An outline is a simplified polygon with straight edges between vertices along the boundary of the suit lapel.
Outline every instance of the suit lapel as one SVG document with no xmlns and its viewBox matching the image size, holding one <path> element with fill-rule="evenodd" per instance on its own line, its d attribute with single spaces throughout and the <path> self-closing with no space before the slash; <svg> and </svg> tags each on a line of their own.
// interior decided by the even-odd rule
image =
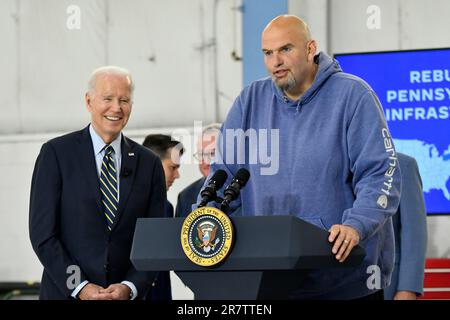
<svg viewBox="0 0 450 320">
<path fill-rule="evenodd" d="M 121 150 L 122 159 L 121 164 L 121 168 L 119 172 L 120 176 L 119 189 L 120 196 L 119 201 L 119 205 L 116 218 L 113 225 L 112 232 L 118 224 L 118 223 L 122 216 L 128 200 L 133 184 L 136 172 L 136 167 L 138 159 L 138 153 L 134 152 L 132 143 L 124 135 L 122 139 Z"/>
<path fill-rule="evenodd" d="M 94 197 L 95 199 L 97 210 L 100 217 L 104 218 L 103 213 L 101 202 L 101 197 L 100 190 L 99 181 L 93 147 L 92 144 L 92 140 L 89 133 L 89 125 L 81 133 L 81 138 L 79 141 L 79 153 L 81 156 L 82 175 L 86 180 L 88 188 L 87 187 L 86 192 Z"/>
</svg>

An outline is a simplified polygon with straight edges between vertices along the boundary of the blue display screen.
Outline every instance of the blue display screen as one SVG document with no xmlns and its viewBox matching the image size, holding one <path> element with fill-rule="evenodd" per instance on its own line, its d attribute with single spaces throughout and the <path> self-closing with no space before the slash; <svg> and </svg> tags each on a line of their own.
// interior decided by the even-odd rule
<svg viewBox="0 0 450 320">
<path fill-rule="evenodd" d="M 374 90 L 377 94 L 383 107 L 387 122 L 392 135 L 397 151 L 413 156 L 417 160 L 423 183 L 424 195 L 426 207 L 429 214 L 450 214 L 450 49 L 432 49 L 426 50 L 340 54 L 335 55 L 344 72 L 351 73 L 365 80 Z"/>
</svg>

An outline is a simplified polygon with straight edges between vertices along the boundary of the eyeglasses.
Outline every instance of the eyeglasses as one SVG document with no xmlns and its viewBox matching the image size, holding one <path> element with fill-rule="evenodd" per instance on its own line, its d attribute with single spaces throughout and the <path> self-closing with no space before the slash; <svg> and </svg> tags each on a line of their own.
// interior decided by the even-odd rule
<svg viewBox="0 0 450 320">
<path fill-rule="evenodd" d="M 193 155 L 196 160 L 201 161 L 206 161 L 210 162 L 214 157 L 215 156 L 215 152 L 214 151 L 208 152 L 201 152 L 199 151 L 193 154 Z"/>
</svg>

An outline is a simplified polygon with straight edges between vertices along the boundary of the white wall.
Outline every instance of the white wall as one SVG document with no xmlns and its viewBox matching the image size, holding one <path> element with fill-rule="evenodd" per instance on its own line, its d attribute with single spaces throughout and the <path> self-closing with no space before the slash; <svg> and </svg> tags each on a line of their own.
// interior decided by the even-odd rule
<svg viewBox="0 0 450 320">
<path fill-rule="evenodd" d="M 391 50 L 448 47 L 450 43 L 450 23 L 448 17 L 450 10 L 450 0 L 414 0 L 340 0 L 338 1 L 330 1 L 331 19 L 330 35 L 331 39 L 331 53 Z M 368 29 L 367 20 L 370 15 L 366 11 L 371 4 L 379 7 L 381 20 L 380 29 Z"/>
<path fill-rule="evenodd" d="M 0 139 L 0 172 L 2 172 L 2 178 L 0 181 L 0 233 L 1 237 L 0 246 L 0 282 L 7 281 L 16 281 L 39 280 L 42 272 L 39 264 L 30 244 L 28 232 L 28 210 L 31 176 L 35 159 L 40 148 L 40 144 L 33 141 L 12 141 L 4 144 Z"/>
<path fill-rule="evenodd" d="M 332 54 L 354 52 L 432 48 L 446 47 L 450 46 L 450 22 L 448 18 L 448 12 L 450 12 L 450 1 L 446 0 L 304 0 L 289 0 L 289 13 L 297 15 L 306 20 L 312 32 L 313 37 L 319 42 L 319 49 Z M 367 21 L 371 14 L 366 12 L 369 6 L 377 6 L 380 10 L 380 29 L 372 29 L 367 26 Z"/>
<path fill-rule="evenodd" d="M 107 64 L 114 64 L 126 67 L 133 73 L 136 83 L 135 104 L 136 108 L 128 125 L 131 129 L 154 127 L 191 126 L 194 120 L 221 121 L 241 87 L 241 62 L 232 59 L 231 54 L 233 49 L 241 50 L 241 13 L 233 8 L 236 2 L 232 0 L 129 0 L 7 0 L 0 3 L 0 33 L 2 50 L 0 87 L 4 89 L 0 98 L 0 134 L 48 132 L 74 130 L 87 123 L 87 114 L 81 111 L 88 75 L 96 67 Z M 74 14 L 66 10 L 75 4 L 80 10 L 80 29 L 68 29 L 67 22 L 73 22 Z"/>
</svg>

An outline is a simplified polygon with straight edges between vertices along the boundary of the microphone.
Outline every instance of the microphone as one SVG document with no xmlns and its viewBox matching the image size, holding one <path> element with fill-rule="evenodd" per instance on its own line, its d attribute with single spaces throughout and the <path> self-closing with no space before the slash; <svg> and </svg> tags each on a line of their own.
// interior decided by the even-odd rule
<svg viewBox="0 0 450 320">
<path fill-rule="evenodd" d="M 233 178 L 230 185 L 225 189 L 224 193 L 225 197 L 222 202 L 221 205 L 221 210 L 225 212 L 229 210 L 229 205 L 233 200 L 237 199 L 240 193 L 240 189 L 244 187 L 248 181 L 250 177 L 250 175 L 249 171 L 244 168 L 242 168 L 238 170 L 236 174 Z"/>
<path fill-rule="evenodd" d="M 131 175 L 132 174 L 132 170 L 130 168 L 124 167 L 122 170 L 121 177 L 125 178 Z"/>
<path fill-rule="evenodd" d="M 220 189 L 224 184 L 228 176 L 226 172 L 224 170 L 218 169 L 210 179 L 207 186 L 201 191 L 201 195 L 202 199 L 198 207 L 200 207 L 199 208 L 204 206 L 209 202 L 216 199 L 216 191 Z"/>
</svg>

